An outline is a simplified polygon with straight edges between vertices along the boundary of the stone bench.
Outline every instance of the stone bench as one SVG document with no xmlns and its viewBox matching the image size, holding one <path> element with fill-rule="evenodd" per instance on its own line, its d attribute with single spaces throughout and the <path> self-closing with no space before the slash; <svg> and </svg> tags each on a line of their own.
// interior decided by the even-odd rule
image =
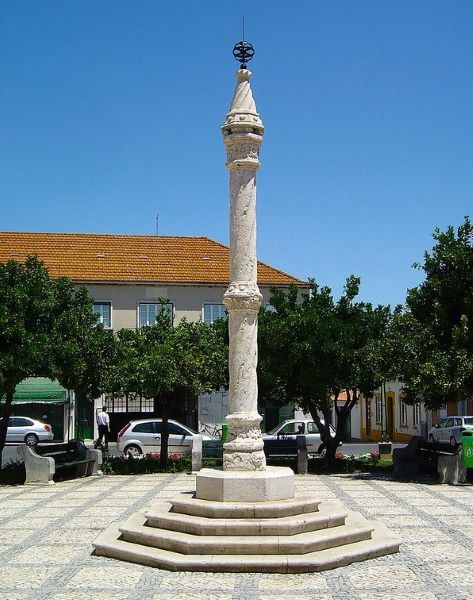
<svg viewBox="0 0 473 600">
<path fill-rule="evenodd" d="M 447 443 L 435 442 L 434 443 L 426 442 L 422 437 L 413 437 L 406 447 L 393 450 L 394 476 L 401 476 L 405 477 L 416 476 L 424 473 L 439 474 L 439 483 L 460 483 L 466 481 L 466 469 L 463 464 L 461 449 L 459 445 L 451 445 Z"/>
<path fill-rule="evenodd" d="M 297 474 L 306 474 L 308 471 L 308 455 L 305 435 L 294 435 L 296 436 L 286 437 L 281 436 L 276 439 L 264 439 L 264 451 L 268 462 L 272 459 L 279 460 L 297 460 Z"/>
<path fill-rule="evenodd" d="M 32 447 L 20 444 L 17 451 L 24 462 L 26 474 L 25 483 L 39 483 L 52 484 L 54 476 L 59 473 L 67 478 L 82 477 L 101 474 L 100 468 L 102 464 L 102 451 L 89 449 L 80 440 L 71 440 L 70 442 L 51 444 L 37 445 Z"/>
</svg>

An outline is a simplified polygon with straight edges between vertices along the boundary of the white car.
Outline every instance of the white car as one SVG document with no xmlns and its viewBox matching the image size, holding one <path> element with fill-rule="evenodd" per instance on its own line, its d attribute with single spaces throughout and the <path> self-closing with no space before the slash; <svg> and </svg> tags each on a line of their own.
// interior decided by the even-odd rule
<svg viewBox="0 0 473 600">
<path fill-rule="evenodd" d="M 461 432 L 466 429 L 473 430 L 473 416 L 448 416 L 440 421 L 440 422 L 429 430 L 429 442 L 444 442 L 453 445 L 457 444 L 461 442 Z"/>
<path fill-rule="evenodd" d="M 117 449 L 122 453 L 136 457 L 145 454 L 155 452 L 160 452 L 161 446 L 161 435 L 162 419 L 143 419 L 129 422 L 118 434 L 117 441 Z M 168 427 L 169 436 L 168 445 L 168 453 L 187 454 L 191 454 L 193 436 L 198 434 L 187 426 L 173 420 L 168 420 Z M 201 434 L 203 441 L 219 440 L 219 438 L 205 434 Z"/>
<path fill-rule="evenodd" d="M 35 446 L 38 442 L 53 441 L 53 434 L 51 425 L 26 417 L 19 416 L 9 417 L 9 420 L 6 437 L 6 442 L 19 442 L 27 444 L 29 446 Z"/>
<path fill-rule="evenodd" d="M 298 435 L 304 435 L 306 438 L 307 451 L 309 455 L 314 455 L 318 453 L 321 442 L 320 434 L 317 426 L 312 419 L 290 419 L 283 422 L 278 425 L 268 433 L 262 435 L 263 440 L 274 441 L 281 439 L 294 439 Z M 332 437 L 335 436 L 335 430 L 331 424 L 330 429 Z M 325 422 L 322 419 L 322 424 Z M 276 446 L 274 450 L 276 453 Z"/>
</svg>

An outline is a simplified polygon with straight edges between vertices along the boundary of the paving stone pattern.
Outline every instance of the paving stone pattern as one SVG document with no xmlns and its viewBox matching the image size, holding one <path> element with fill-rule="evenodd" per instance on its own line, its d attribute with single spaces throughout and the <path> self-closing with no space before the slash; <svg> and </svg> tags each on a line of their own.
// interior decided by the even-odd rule
<svg viewBox="0 0 473 600">
<path fill-rule="evenodd" d="M 462 600 L 473 599 L 473 486 L 443 486 L 424 483 L 403 483 L 381 479 L 350 476 L 296 476 L 298 490 L 314 492 L 322 501 L 337 499 L 348 508 L 383 522 L 404 540 L 400 553 L 322 573 L 295 575 L 271 574 L 208 574 L 164 571 L 91 555 L 91 542 L 109 523 L 123 520 L 135 512 L 151 506 L 155 500 L 171 499 L 179 492 L 192 492 L 195 488 L 195 477 L 187 474 L 157 475 L 88 478 L 64 482 L 51 486 L 0 487 L 0 598 L 7 600 L 151 600 L 268 600 L 290 598 L 294 600 Z"/>
</svg>

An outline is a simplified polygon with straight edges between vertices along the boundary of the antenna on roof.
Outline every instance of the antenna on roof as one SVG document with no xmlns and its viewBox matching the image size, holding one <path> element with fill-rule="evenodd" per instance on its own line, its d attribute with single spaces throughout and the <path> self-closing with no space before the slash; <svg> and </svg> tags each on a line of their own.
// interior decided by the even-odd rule
<svg viewBox="0 0 473 600">
<path fill-rule="evenodd" d="M 156 213 L 156 235 L 159 236 L 159 213 Z"/>
</svg>

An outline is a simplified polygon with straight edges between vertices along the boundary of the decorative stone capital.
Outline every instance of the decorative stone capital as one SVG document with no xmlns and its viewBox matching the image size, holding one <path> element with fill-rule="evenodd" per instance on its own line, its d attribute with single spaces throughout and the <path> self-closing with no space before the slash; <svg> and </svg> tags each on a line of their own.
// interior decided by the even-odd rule
<svg viewBox="0 0 473 600">
<path fill-rule="evenodd" d="M 264 128 L 260 117 L 257 111 L 250 85 L 251 72 L 246 69 L 238 69 L 237 74 L 237 83 L 229 113 L 226 116 L 222 131 L 224 140 L 227 150 L 227 169 L 232 170 L 240 169 L 247 170 L 254 170 L 259 168 L 259 148 L 262 142 Z"/>
<path fill-rule="evenodd" d="M 258 312 L 262 303 L 262 296 L 256 283 L 251 281 L 242 281 L 238 282 L 232 282 L 225 293 L 223 299 L 225 305 L 229 311 L 254 311 Z"/>
<path fill-rule="evenodd" d="M 260 168 L 259 155 L 259 151 L 262 140 L 261 136 L 250 133 L 242 135 L 233 135 L 224 137 L 224 142 L 226 146 L 227 154 L 227 161 L 226 165 L 228 169 L 232 169 L 249 168 L 254 170 Z"/>
<path fill-rule="evenodd" d="M 255 471 L 264 470 L 266 466 L 265 456 L 263 451 L 264 445 L 261 435 L 260 424 L 262 417 L 256 413 L 234 413 L 226 416 L 226 421 L 229 427 L 229 435 L 228 440 L 224 445 L 223 468 L 230 470 L 251 470 Z"/>
<path fill-rule="evenodd" d="M 226 416 L 226 422 L 237 431 L 249 429 L 257 429 L 260 433 L 260 424 L 262 421 L 262 417 L 257 413 L 247 413 L 239 412 L 237 413 L 232 413 Z M 250 438 L 254 436 L 250 435 L 247 435 L 249 436 L 244 436 Z M 258 437 L 261 437 L 259 432 Z"/>
</svg>

